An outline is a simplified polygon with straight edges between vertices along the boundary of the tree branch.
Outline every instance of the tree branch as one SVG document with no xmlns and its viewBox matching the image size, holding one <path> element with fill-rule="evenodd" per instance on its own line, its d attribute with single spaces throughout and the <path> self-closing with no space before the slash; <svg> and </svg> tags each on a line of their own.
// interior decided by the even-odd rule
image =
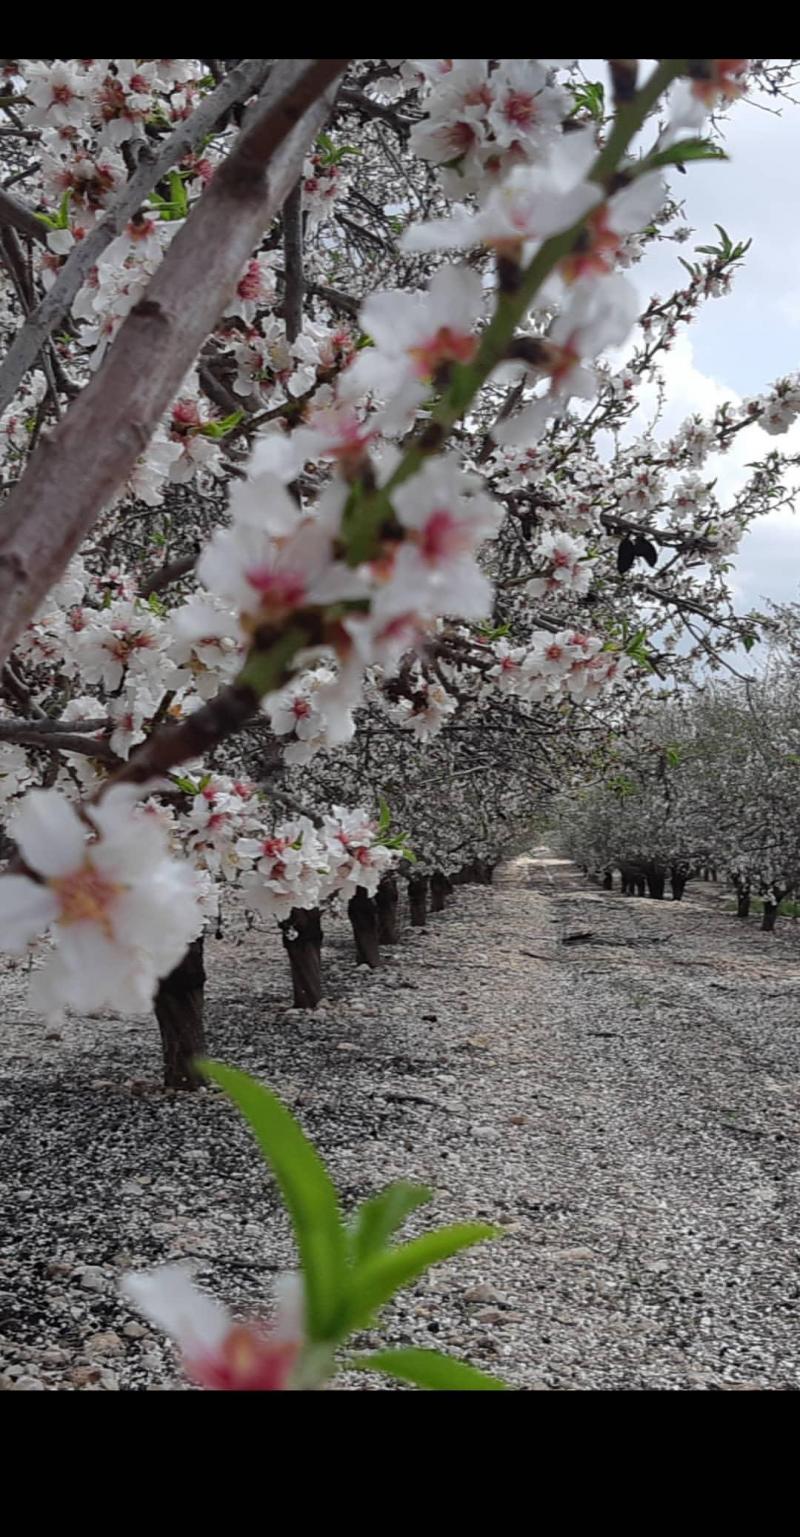
<svg viewBox="0 0 800 1537">
<path fill-rule="evenodd" d="M 43 244 L 47 242 L 48 231 L 46 225 L 24 204 L 0 188 L 0 224 L 10 226 L 29 237 Z"/>
<path fill-rule="evenodd" d="M 302 330 L 304 289 L 303 254 L 302 189 L 299 180 L 287 198 L 283 210 L 285 292 L 283 311 L 288 343 L 296 340 Z"/>
<path fill-rule="evenodd" d="M 127 316 L 100 369 L 50 436 L 42 441 L 5 506 L 0 536 L 0 663 L 6 659 L 19 632 L 31 618 L 108 501 L 132 469 L 202 346 L 267 224 L 274 217 L 298 177 L 308 146 L 327 118 L 346 60 L 280 60 L 272 67 L 269 82 L 253 118 L 171 244 L 144 295 Z"/>
</svg>

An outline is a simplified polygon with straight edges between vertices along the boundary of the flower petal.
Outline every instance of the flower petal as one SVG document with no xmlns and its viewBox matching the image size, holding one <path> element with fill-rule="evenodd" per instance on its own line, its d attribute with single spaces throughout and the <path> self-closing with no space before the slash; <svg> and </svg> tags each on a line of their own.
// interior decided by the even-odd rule
<svg viewBox="0 0 800 1537">
<path fill-rule="evenodd" d="M 10 831 L 17 843 L 25 860 L 32 868 L 46 876 L 59 876 L 81 867 L 85 856 L 85 832 L 72 806 L 55 790 L 33 790 L 25 798 L 10 825 Z"/>
<path fill-rule="evenodd" d="M 58 903 L 52 891 L 46 886 L 38 884 L 26 876 L 10 874 L 0 878 L 0 949 L 9 953 L 23 953 L 30 941 L 43 933 L 58 914 Z"/>
<path fill-rule="evenodd" d="M 194 1283 L 189 1268 L 178 1265 L 167 1265 L 149 1273 L 127 1273 L 122 1282 L 122 1292 L 147 1317 L 171 1336 L 188 1357 L 203 1356 L 219 1349 L 231 1329 L 232 1321 L 225 1308 L 201 1291 Z"/>
</svg>

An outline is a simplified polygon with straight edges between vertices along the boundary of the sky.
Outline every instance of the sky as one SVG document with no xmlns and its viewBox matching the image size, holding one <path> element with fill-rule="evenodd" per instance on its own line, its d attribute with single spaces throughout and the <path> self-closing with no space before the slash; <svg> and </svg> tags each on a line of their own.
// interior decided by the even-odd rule
<svg viewBox="0 0 800 1537">
<path fill-rule="evenodd" d="M 653 295 L 671 293 L 686 275 L 677 258 L 694 260 L 694 246 L 719 243 L 715 223 L 721 224 L 734 241 L 752 238 L 752 245 L 727 297 L 706 301 L 693 323 L 683 328 L 665 366 L 669 402 L 658 433 L 665 435 L 694 411 L 706 413 L 725 398 L 735 401 L 759 394 L 784 374 L 800 371 L 800 87 L 795 93 L 799 105 L 779 101 L 781 116 L 774 115 L 775 100 L 760 95 L 736 103 L 725 124 L 723 146 L 730 161 L 690 164 L 686 176 L 670 173 L 671 192 L 685 202 L 685 222 L 695 233 L 684 247 L 668 241 L 649 248 L 641 263 L 627 271 L 646 301 Z M 763 607 L 764 599 L 800 599 L 800 488 L 796 513 L 787 508 L 759 519 L 741 542 L 730 579 L 737 611 Z M 773 449 L 800 453 L 800 420 L 786 435 L 774 439 L 755 426 L 740 434 L 729 453 L 707 461 L 718 480 L 716 490 L 723 508 L 747 477 L 746 465 Z M 588 78 L 608 82 L 605 61 L 582 60 Z"/>
</svg>

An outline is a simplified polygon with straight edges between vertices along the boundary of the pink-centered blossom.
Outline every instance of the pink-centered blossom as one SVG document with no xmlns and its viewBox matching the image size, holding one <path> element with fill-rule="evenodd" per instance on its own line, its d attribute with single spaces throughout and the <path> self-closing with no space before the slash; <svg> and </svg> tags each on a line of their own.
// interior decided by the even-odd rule
<svg viewBox="0 0 800 1537">
<path fill-rule="evenodd" d="M 22 802 L 9 827 L 31 875 L 11 874 L 0 877 L 0 946 L 11 953 L 22 953 L 33 939 L 49 930 L 56 946 L 45 967 L 33 976 L 31 1004 L 46 1014 L 56 1015 L 66 1006 L 88 1009 L 111 1005 L 122 1014 L 148 1010 L 159 980 L 176 966 L 202 925 L 190 869 L 171 859 L 163 829 L 134 804 L 139 793 L 127 786 L 111 787 L 100 804 L 86 809 L 82 817 L 56 790 L 33 790 Z"/>
<path fill-rule="evenodd" d="M 149 1273 L 127 1273 L 122 1284 L 122 1292 L 150 1321 L 170 1335 L 180 1348 L 187 1376 L 198 1386 L 217 1391 L 272 1391 L 289 1389 L 303 1344 L 303 1313 L 302 1284 L 298 1276 L 284 1276 L 277 1285 L 278 1301 L 276 1317 L 269 1331 L 253 1323 L 238 1323 L 224 1307 L 198 1288 L 188 1267 L 169 1264 Z"/>
</svg>

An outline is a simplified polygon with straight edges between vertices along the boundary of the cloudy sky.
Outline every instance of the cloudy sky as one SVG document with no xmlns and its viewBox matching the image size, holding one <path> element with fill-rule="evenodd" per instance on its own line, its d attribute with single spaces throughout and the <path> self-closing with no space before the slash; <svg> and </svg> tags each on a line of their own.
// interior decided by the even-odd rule
<svg viewBox="0 0 800 1537">
<path fill-rule="evenodd" d="M 752 237 L 752 246 L 728 296 L 705 302 L 696 321 L 682 331 L 666 365 L 669 403 L 661 430 L 671 431 L 693 411 L 709 412 L 720 400 L 756 396 L 780 376 L 800 370 L 800 87 L 795 93 L 799 105 L 778 102 L 782 115 L 774 115 L 775 101 L 761 96 L 735 104 L 725 126 L 724 147 L 731 160 L 689 165 L 686 176 L 669 175 L 674 194 L 685 200 L 685 221 L 696 232 L 685 246 L 665 242 L 651 249 L 630 274 L 646 301 L 651 295 L 672 292 L 685 276 L 677 257 L 693 260 L 693 246 L 718 243 L 714 223 L 720 223 L 735 241 Z M 762 605 L 764 598 L 800 599 L 800 493 L 797 514 L 788 509 L 760 519 L 740 544 L 733 583 L 738 611 Z M 707 461 L 718 478 L 717 492 L 723 505 L 747 477 L 746 465 L 775 447 L 800 453 L 800 420 L 786 436 L 771 439 L 756 426 L 739 435 L 729 454 Z M 608 80 L 604 61 L 582 61 L 589 79 Z"/>
</svg>

